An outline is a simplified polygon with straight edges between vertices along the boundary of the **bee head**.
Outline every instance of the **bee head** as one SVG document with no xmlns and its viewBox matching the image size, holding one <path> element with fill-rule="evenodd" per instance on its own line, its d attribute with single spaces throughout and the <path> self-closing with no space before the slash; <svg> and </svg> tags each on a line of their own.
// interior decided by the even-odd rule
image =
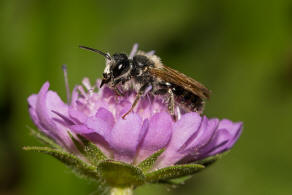
<svg viewBox="0 0 292 195">
<path fill-rule="evenodd" d="M 107 60 L 106 66 L 104 70 L 103 77 L 104 77 L 100 86 L 101 87 L 105 84 L 111 82 L 109 81 L 114 81 L 126 75 L 126 72 L 127 74 L 130 67 L 130 63 L 128 58 L 126 54 L 119 53 L 121 54 L 114 54 L 111 59 L 112 60 Z"/>
<path fill-rule="evenodd" d="M 100 87 L 101 88 L 104 84 L 115 81 L 116 80 L 124 76 L 128 71 L 130 67 L 130 63 L 128 58 L 126 54 L 122 54 L 122 53 L 115 54 L 111 57 L 110 55 L 99 50 L 84 46 L 78 46 L 81 48 L 89 50 L 97 53 L 100 54 L 106 58 L 106 66 L 104 70 L 103 77 Z"/>
</svg>

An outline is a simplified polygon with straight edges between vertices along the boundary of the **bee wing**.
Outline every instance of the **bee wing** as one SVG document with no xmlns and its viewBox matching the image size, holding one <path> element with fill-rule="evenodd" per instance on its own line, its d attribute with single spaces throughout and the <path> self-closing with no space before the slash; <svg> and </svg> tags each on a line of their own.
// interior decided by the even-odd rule
<svg viewBox="0 0 292 195">
<path fill-rule="evenodd" d="M 197 95 L 202 99 L 208 99 L 210 95 L 210 91 L 202 84 L 178 71 L 171 68 L 163 65 L 164 66 L 154 67 L 150 67 L 149 71 L 151 74 L 156 76 L 167 82 L 177 85 L 184 88 L 186 90 L 191 92 L 196 95 Z"/>
</svg>

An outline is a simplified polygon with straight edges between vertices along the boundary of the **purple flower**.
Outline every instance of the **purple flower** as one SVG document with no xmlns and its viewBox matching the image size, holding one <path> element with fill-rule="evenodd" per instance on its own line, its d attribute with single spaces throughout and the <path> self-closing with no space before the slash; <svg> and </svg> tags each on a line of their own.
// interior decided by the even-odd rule
<svg viewBox="0 0 292 195">
<path fill-rule="evenodd" d="M 124 96 L 117 96 L 111 89 L 107 87 L 97 90 L 100 83 L 99 80 L 92 86 L 86 77 L 83 81 L 83 86 L 76 86 L 73 91 L 70 104 L 65 104 L 55 92 L 49 90 L 49 82 L 44 84 L 38 94 L 31 95 L 28 99 L 30 116 L 38 128 L 45 134 L 68 151 L 78 155 L 78 152 L 68 134 L 69 130 L 74 137 L 79 134 L 85 137 L 97 145 L 98 147 L 108 158 L 136 165 L 160 149 L 165 148 L 164 152 L 158 159 L 154 168 L 161 168 L 179 163 L 187 163 L 197 161 L 213 155 L 218 154 L 230 149 L 234 144 L 240 135 L 242 128 L 242 123 L 234 123 L 226 119 L 220 121 L 217 119 L 209 119 L 194 112 L 181 115 L 178 121 L 174 122 L 168 113 L 166 105 L 161 98 L 154 97 L 146 95 L 140 101 L 134 111 L 124 119 L 122 117 L 130 108 L 135 97 L 135 93 L 131 91 L 127 92 Z"/>
</svg>

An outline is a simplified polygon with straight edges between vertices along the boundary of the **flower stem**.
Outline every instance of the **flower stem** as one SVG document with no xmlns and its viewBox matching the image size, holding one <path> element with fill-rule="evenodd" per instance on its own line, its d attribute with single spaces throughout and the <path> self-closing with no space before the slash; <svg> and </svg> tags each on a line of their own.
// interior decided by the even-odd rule
<svg viewBox="0 0 292 195">
<path fill-rule="evenodd" d="M 115 188 L 115 187 L 111 189 L 110 195 L 133 195 L 133 191 L 132 188 Z"/>
</svg>

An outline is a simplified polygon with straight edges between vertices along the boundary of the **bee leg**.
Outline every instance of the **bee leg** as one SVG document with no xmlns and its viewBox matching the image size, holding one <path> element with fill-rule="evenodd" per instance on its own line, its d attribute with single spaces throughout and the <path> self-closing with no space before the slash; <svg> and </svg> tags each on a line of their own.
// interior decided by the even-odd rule
<svg viewBox="0 0 292 195">
<path fill-rule="evenodd" d="M 118 85 L 121 81 L 122 83 L 122 79 L 120 79 L 113 81 L 113 83 L 112 88 L 117 96 L 124 96 L 124 95 L 120 90 L 118 87 Z"/>
<path fill-rule="evenodd" d="M 117 88 L 119 87 L 114 86 L 114 91 L 117 96 L 124 96 L 124 94 Z"/>
<path fill-rule="evenodd" d="M 176 121 L 175 110 L 174 112 L 175 108 L 174 94 L 173 91 L 170 89 L 168 89 L 169 98 L 168 103 L 168 108 L 169 112 L 175 121 Z"/>
<path fill-rule="evenodd" d="M 122 117 L 124 120 L 126 116 L 131 112 L 132 112 L 135 107 L 139 101 L 141 97 L 148 88 L 149 86 L 149 84 L 145 84 L 147 85 L 142 86 L 139 90 L 131 107 L 128 112 L 126 112 Z"/>
</svg>

